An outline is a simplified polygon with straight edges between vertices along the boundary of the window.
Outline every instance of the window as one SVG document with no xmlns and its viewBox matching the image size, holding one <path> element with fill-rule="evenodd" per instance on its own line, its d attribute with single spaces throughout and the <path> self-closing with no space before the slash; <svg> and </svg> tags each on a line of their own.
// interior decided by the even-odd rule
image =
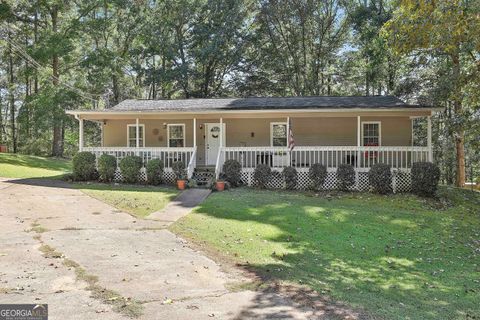
<svg viewBox="0 0 480 320">
<path fill-rule="evenodd" d="M 377 146 L 381 145 L 381 133 L 380 122 L 362 122 L 362 138 L 363 146 Z"/>
<path fill-rule="evenodd" d="M 131 124 L 127 125 L 127 132 L 128 146 L 131 147 L 136 147 L 136 125 L 134 124 Z M 143 124 L 139 124 L 139 144 L 140 148 L 145 146 L 145 142 L 144 138 L 145 134 L 144 126 Z"/>
<path fill-rule="evenodd" d="M 183 124 L 169 124 L 168 127 L 168 147 L 184 147 L 185 145 L 185 125 Z"/>
<path fill-rule="evenodd" d="M 285 123 L 271 123 L 271 146 L 278 147 L 287 147 L 287 124 Z"/>
</svg>

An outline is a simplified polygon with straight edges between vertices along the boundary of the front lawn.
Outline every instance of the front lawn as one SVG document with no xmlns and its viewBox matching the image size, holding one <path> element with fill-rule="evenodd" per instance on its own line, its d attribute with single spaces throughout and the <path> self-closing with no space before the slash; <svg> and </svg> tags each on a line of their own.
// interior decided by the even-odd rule
<svg viewBox="0 0 480 320">
<path fill-rule="evenodd" d="M 212 194 L 193 214 L 188 215 L 172 226 L 173 231 L 204 245 L 234 262 L 243 264 L 264 277 L 307 285 L 321 293 L 359 309 L 375 318 L 390 319 L 467 319 L 480 315 L 480 194 L 469 191 L 445 188 L 441 190 L 443 201 L 424 200 L 410 195 L 379 196 L 367 194 L 356 194 L 331 197 L 308 195 L 298 193 L 262 191 L 251 189 L 236 189 L 232 191 Z"/>
<path fill-rule="evenodd" d="M 172 187 L 155 187 L 139 185 L 121 185 L 117 184 L 85 183 L 75 183 L 74 186 L 86 194 L 128 213 L 140 218 L 145 217 L 152 213 L 163 209 L 179 192 Z"/>
<path fill-rule="evenodd" d="M 52 178 L 61 176 L 71 170 L 71 162 L 63 159 L 49 158 L 17 154 L 4 153 L 0 153 L 0 177 L 9 178 Z"/>
</svg>

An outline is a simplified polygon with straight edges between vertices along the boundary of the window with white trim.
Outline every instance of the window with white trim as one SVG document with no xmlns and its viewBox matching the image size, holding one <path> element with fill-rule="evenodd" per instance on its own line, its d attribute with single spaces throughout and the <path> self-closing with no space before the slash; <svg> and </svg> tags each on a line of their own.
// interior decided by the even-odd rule
<svg viewBox="0 0 480 320">
<path fill-rule="evenodd" d="M 287 145 L 287 123 L 271 123 L 270 131 L 271 139 L 271 146 L 276 147 L 286 147 Z"/>
<path fill-rule="evenodd" d="M 136 125 L 134 124 L 130 124 L 128 125 L 127 126 L 127 133 L 128 147 L 136 147 Z M 144 137 L 145 135 L 144 124 L 139 124 L 139 144 L 140 148 L 145 146 L 145 141 Z"/>
<path fill-rule="evenodd" d="M 362 140 L 363 146 L 380 146 L 381 144 L 381 131 L 380 122 L 362 122 Z"/>
<path fill-rule="evenodd" d="M 184 147 L 185 145 L 185 125 L 183 124 L 169 124 L 168 127 L 168 147 Z"/>
</svg>

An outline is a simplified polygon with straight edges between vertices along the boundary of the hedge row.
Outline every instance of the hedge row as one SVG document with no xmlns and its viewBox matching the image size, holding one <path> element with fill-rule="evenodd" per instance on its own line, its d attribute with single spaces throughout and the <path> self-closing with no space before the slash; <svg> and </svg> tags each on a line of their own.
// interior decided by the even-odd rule
<svg viewBox="0 0 480 320">
<path fill-rule="evenodd" d="M 117 165 L 115 157 L 105 154 L 100 156 L 98 160 L 98 172 L 95 155 L 89 152 L 78 152 L 73 159 L 73 178 L 78 181 L 97 180 L 108 182 L 113 180 Z M 411 188 L 413 193 L 422 196 L 435 196 L 440 176 L 440 170 L 435 164 L 428 162 L 418 162 L 413 164 L 411 171 Z M 369 181 L 372 191 L 381 194 L 391 193 L 392 177 L 389 165 L 379 163 L 372 166 L 368 173 Z M 127 156 L 118 163 L 125 182 L 130 183 L 139 183 L 140 170 L 142 166 L 142 159 L 137 156 Z M 342 164 L 337 168 L 336 175 L 339 190 L 348 191 L 354 186 L 356 178 L 354 167 L 348 164 Z M 235 160 L 229 160 L 224 163 L 222 177 L 233 187 L 241 185 L 241 165 Z M 316 163 L 311 166 L 308 173 L 312 190 L 322 190 L 328 173 L 327 168 L 321 164 Z M 152 159 L 147 163 L 146 170 L 149 184 L 157 185 L 162 182 L 164 163 L 158 159 Z M 267 188 L 274 174 L 280 174 L 277 172 L 273 172 L 268 165 L 260 164 L 255 169 L 253 178 L 257 186 L 261 188 Z M 296 188 L 298 181 L 298 171 L 293 167 L 287 167 L 282 172 L 285 188 L 291 190 Z M 172 169 L 177 179 L 186 179 L 187 173 L 183 162 L 178 161 L 172 164 Z"/>
<path fill-rule="evenodd" d="M 412 193 L 422 196 L 427 196 L 432 197 L 436 193 L 440 176 L 440 170 L 435 164 L 428 162 L 418 162 L 413 164 L 411 171 L 411 187 Z M 392 192 L 392 175 L 390 166 L 380 163 L 372 166 L 368 173 L 369 183 L 372 192 L 382 194 L 387 194 Z M 354 187 L 356 180 L 356 176 L 354 167 L 348 164 L 343 164 L 338 167 L 336 172 L 337 184 L 338 189 L 344 191 L 350 190 Z M 311 189 L 316 191 L 322 190 L 327 176 L 327 168 L 321 164 L 318 163 L 311 166 L 308 173 Z M 270 166 L 263 164 L 259 164 L 255 169 L 253 176 L 256 186 L 263 188 L 267 188 L 273 176 L 276 172 L 271 170 Z M 297 187 L 298 177 L 298 171 L 293 167 L 286 167 L 282 172 L 284 183 L 284 187 L 289 190 L 293 190 Z M 241 169 L 240 164 L 231 163 L 228 164 L 229 170 L 235 172 L 225 176 L 228 182 L 230 176 L 240 177 Z M 235 167 L 235 170 L 230 169 Z"/>
<path fill-rule="evenodd" d="M 96 164 L 96 158 L 94 154 L 89 152 L 78 152 L 73 158 L 73 179 L 77 181 L 86 181 L 97 180 L 104 182 L 109 182 L 113 181 L 115 172 L 117 168 L 117 161 L 114 156 L 105 154 L 101 155 L 98 159 L 98 167 Z M 138 183 L 140 180 L 140 171 L 142 167 L 142 159 L 137 156 L 126 156 L 118 163 L 124 182 L 131 183 Z M 148 184 L 157 185 L 161 183 L 163 178 L 164 165 L 162 161 L 158 159 L 152 159 L 147 163 L 146 170 Z"/>
</svg>

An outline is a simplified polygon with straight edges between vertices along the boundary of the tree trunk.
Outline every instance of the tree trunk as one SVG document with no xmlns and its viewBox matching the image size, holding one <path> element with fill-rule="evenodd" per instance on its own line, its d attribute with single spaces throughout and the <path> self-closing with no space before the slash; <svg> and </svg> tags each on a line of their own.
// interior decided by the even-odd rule
<svg viewBox="0 0 480 320">
<path fill-rule="evenodd" d="M 119 87 L 117 74 L 114 72 L 112 75 L 112 80 L 113 98 L 113 105 L 115 105 L 119 103 L 120 97 Z"/>
<path fill-rule="evenodd" d="M 456 162 L 456 187 L 464 187 L 465 183 L 465 161 L 464 138 L 464 131 L 463 124 L 459 124 L 455 129 Z M 453 68 L 452 70 L 455 82 L 453 100 L 453 104 L 456 117 L 462 116 L 462 95 L 460 83 L 460 60 L 458 52 L 452 55 Z"/>
<path fill-rule="evenodd" d="M 38 40 L 38 0 L 37 3 L 37 7 L 35 8 L 34 21 L 34 41 L 35 45 L 37 44 Z M 38 92 L 38 72 L 36 68 L 34 70 L 34 93 L 37 94 Z"/>
<path fill-rule="evenodd" d="M 3 123 L 2 106 L 3 108 L 2 104 L 1 97 L 0 98 L 0 144 L 3 144 Z"/>
<path fill-rule="evenodd" d="M 370 83 L 369 72 L 367 71 L 365 75 L 365 95 L 368 96 L 369 96 L 370 87 Z"/>
<path fill-rule="evenodd" d="M 62 134 L 63 128 L 63 122 L 60 111 L 55 109 L 53 117 L 54 124 L 53 133 L 52 152 L 52 156 L 59 157 L 63 157 L 63 138 Z M 53 79 L 52 79 L 55 89 L 57 89 L 59 82 L 59 56 L 55 53 L 52 58 L 52 73 Z M 52 29 L 53 33 L 57 33 L 57 29 L 58 7 L 53 6 L 50 13 L 52 21 Z M 61 108 L 59 105 L 57 108 Z"/>
<path fill-rule="evenodd" d="M 9 59 L 9 64 L 8 68 L 9 78 L 9 97 L 10 115 L 11 137 L 12 148 L 13 154 L 17 152 L 16 130 L 15 121 L 15 108 L 14 85 L 13 62 L 13 54 L 12 49 L 10 41 L 8 45 Z M 11 40 L 11 33 L 9 30 L 8 35 L 8 39 Z"/>
</svg>

